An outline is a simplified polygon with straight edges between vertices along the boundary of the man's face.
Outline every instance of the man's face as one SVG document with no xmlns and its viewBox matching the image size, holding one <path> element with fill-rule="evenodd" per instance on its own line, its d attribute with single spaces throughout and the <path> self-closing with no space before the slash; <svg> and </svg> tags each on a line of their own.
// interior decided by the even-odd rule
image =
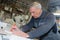
<svg viewBox="0 0 60 40">
<path fill-rule="evenodd" d="M 34 7 L 31 7 L 29 11 L 30 11 L 32 17 L 33 16 L 35 18 L 39 18 L 37 17 L 41 16 L 42 10 Z"/>
</svg>

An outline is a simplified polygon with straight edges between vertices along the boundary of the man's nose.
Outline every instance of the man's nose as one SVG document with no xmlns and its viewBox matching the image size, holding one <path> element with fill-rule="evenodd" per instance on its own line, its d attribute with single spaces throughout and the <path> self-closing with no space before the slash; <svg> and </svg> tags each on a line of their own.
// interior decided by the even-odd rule
<svg viewBox="0 0 60 40">
<path fill-rule="evenodd" d="M 31 13 L 31 17 L 32 16 L 35 14 Z"/>
</svg>

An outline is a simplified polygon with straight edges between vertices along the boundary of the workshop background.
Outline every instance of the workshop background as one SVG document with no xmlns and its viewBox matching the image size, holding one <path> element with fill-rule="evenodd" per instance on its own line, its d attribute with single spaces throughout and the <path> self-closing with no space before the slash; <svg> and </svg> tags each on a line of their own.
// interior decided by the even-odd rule
<svg viewBox="0 0 60 40">
<path fill-rule="evenodd" d="M 10 26 L 11 27 L 15 22 L 16 24 L 19 28 L 23 26 L 24 25 L 25 25 L 30 21 L 31 17 L 31 16 L 28 10 L 29 10 L 29 6 L 32 2 L 36 1 L 41 3 L 44 9 L 47 10 L 48 8 L 47 4 L 48 0 L 0 0 L 0 21 L 2 22 L 4 22 L 11 25 L 7 25 L 9 26 L 4 29 L 8 30 L 9 30 Z M 60 13 L 59 15 L 60 11 L 56 11 L 56 14 L 54 14 L 56 17 L 57 28 L 59 33 L 60 33 Z M 6 28 L 7 28 L 8 29 L 6 29 Z"/>
</svg>

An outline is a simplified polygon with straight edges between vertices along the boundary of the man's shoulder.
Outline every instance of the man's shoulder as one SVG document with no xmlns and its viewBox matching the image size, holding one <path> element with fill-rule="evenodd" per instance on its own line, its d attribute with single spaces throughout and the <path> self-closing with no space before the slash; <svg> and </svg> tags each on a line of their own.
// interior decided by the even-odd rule
<svg viewBox="0 0 60 40">
<path fill-rule="evenodd" d="M 43 11 L 42 17 L 40 18 L 45 19 L 53 19 L 54 18 L 55 20 L 55 15 L 54 17 L 53 13 L 47 11 Z"/>
<path fill-rule="evenodd" d="M 43 9 L 42 16 L 40 17 L 45 18 L 49 15 L 54 15 L 52 13 L 44 10 Z"/>
</svg>

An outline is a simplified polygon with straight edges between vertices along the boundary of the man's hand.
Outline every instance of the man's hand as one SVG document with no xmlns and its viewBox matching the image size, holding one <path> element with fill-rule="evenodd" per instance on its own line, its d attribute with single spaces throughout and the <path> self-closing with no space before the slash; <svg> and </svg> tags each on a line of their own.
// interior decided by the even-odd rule
<svg viewBox="0 0 60 40">
<path fill-rule="evenodd" d="M 25 33 L 18 29 L 16 25 L 14 24 L 11 29 L 10 31 L 15 35 L 23 37 L 28 37 L 30 36 L 26 33 Z"/>
</svg>

